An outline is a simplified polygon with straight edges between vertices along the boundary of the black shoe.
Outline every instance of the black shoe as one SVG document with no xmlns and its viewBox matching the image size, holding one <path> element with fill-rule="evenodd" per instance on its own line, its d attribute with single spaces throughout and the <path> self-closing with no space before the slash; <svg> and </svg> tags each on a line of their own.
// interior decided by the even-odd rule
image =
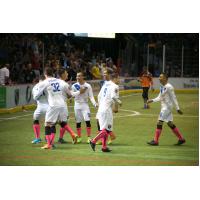
<svg viewBox="0 0 200 200">
<path fill-rule="evenodd" d="M 187 141 L 184 139 L 180 140 L 178 140 L 178 142 L 174 145 L 178 145 L 178 146 L 183 144 Z"/>
<path fill-rule="evenodd" d="M 102 147 L 102 152 L 111 152 L 112 150 L 108 148 L 104 149 Z"/>
<path fill-rule="evenodd" d="M 158 146 L 159 145 L 157 141 L 156 143 L 153 139 L 152 141 L 146 143 L 153 146 Z"/>
<path fill-rule="evenodd" d="M 90 145 L 93 150 L 94 152 L 95 150 L 95 146 L 97 145 L 90 140 L 89 145 L 90 143 Z"/>
<path fill-rule="evenodd" d="M 67 143 L 63 138 L 59 138 L 58 143 L 62 144 Z"/>
</svg>

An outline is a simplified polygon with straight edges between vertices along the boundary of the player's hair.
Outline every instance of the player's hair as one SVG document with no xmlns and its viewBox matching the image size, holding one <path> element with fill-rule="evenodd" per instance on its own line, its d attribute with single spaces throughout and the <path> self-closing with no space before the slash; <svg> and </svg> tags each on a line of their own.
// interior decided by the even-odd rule
<svg viewBox="0 0 200 200">
<path fill-rule="evenodd" d="M 46 67 L 44 71 L 44 74 L 48 76 L 53 76 L 53 72 L 52 68 L 48 67 Z"/>
<path fill-rule="evenodd" d="M 118 73 L 113 72 L 111 73 L 110 74 L 110 79 L 112 80 L 119 77 Z"/>
<path fill-rule="evenodd" d="M 57 73 L 59 76 L 59 77 L 63 76 L 61 75 L 64 74 L 66 70 L 65 68 L 59 68 L 57 72 Z"/>
<path fill-rule="evenodd" d="M 40 78 L 39 79 L 43 81 L 44 79 L 45 81 L 45 76 L 44 75 L 40 75 Z"/>
<path fill-rule="evenodd" d="M 164 72 L 160 73 L 167 79 L 168 79 L 168 75 Z"/>
</svg>

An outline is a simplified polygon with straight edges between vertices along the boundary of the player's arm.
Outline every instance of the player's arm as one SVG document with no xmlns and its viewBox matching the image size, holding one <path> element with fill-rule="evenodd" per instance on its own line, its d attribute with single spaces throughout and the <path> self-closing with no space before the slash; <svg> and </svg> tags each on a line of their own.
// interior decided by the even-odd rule
<svg viewBox="0 0 200 200">
<path fill-rule="evenodd" d="M 122 102 L 119 98 L 119 87 L 114 87 L 116 88 L 113 88 L 111 93 L 111 97 L 115 104 L 116 104 L 121 106 L 122 104 Z"/>
<path fill-rule="evenodd" d="M 177 113 L 181 114 L 182 116 L 183 113 L 180 109 L 177 99 L 175 94 L 174 89 L 175 88 L 172 87 L 168 88 L 169 93 L 171 97 L 173 104 L 174 104 L 177 111 Z"/>
<path fill-rule="evenodd" d="M 90 85 L 88 88 L 88 92 L 91 103 L 95 106 L 93 107 L 98 107 L 98 105 L 95 100 L 93 94 L 92 88 Z"/>
<path fill-rule="evenodd" d="M 148 105 L 150 103 L 157 102 L 161 100 L 161 93 L 159 93 L 159 94 L 156 98 L 147 100 Z"/>
<path fill-rule="evenodd" d="M 48 85 L 48 83 L 43 81 L 40 85 L 39 83 L 38 89 L 33 91 L 33 98 L 34 100 L 38 100 L 40 97 L 41 96 L 42 96 L 44 92 Z"/>
</svg>

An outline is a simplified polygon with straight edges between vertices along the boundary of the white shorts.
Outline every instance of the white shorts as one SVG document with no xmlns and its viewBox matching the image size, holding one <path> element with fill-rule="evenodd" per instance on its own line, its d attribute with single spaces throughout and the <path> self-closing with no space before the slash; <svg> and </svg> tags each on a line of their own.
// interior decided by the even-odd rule
<svg viewBox="0 0 200 200">
<path fill-rule="evenodd" d="M 58 121 L 63 122 L 67 122 L 68 116 L 68 114 L 67 107 L 50 107 L 49 105 L 47 112 L 46 111 L 45 121 L 45 125 L 47 122 L 56 123 Z"/>
<path fill-rule="evenodd" d="M 100 130 L 107 129 L 105 130 L 112 131 L 113 129 L 113 115 L 112 111 L 110 112 L 98 112 L 96 116 L 97 120 L 98 119 L 100 127 Z"/>
<path fill-rule="evenodd" d="M 35 120 L 39 120 L 42 115 L 45 116 L 46 113 L 49 105 L 48 104 L 44 104 L 42 105 L 38 105 L 35 111 L 34 110 L 33 119 Z"/>
<path fill-rule="evenodd" d="M 85 107 L 87 106 L 83 107 L 85 108 L 79 109 L 74 108 L 76 122 L 79 123 L 83 121 L 83 120 L 86 121 L 90 121 L 90 115 L 91 117 L 89 106 Z"/>
<path fill-rule="evenodd" d="M 166 122 L 173 121 L 173 117 L 172 112 L 170 109 L 164 108 L 162 110 L 161 108 L 160 116 L 159 114 L 158 120 L 165 121 Z"/>
</svg>

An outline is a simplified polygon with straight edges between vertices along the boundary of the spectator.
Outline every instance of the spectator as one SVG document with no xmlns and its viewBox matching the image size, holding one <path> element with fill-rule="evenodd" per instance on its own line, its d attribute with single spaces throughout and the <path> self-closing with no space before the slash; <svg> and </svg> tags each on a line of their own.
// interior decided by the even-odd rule
<svg viewBox="0 0 200 200">
<path fill-rule="evenodd" d="M 0 85 L 7 85 L 9 82 L 10 71 L 9 70 L 10 66 L 8 63 L 3 66 L 5 67 L 1 67 L 0 70 Z"/>
<path fill-rule="evenodd" d="M 30 63 L 28 63 L 26 68 L 25 71 L 25 83 L 34 83 L 36 78 L 36 75 L 33 69 L 32 68 L 32 64 Z"/>
</svg>

